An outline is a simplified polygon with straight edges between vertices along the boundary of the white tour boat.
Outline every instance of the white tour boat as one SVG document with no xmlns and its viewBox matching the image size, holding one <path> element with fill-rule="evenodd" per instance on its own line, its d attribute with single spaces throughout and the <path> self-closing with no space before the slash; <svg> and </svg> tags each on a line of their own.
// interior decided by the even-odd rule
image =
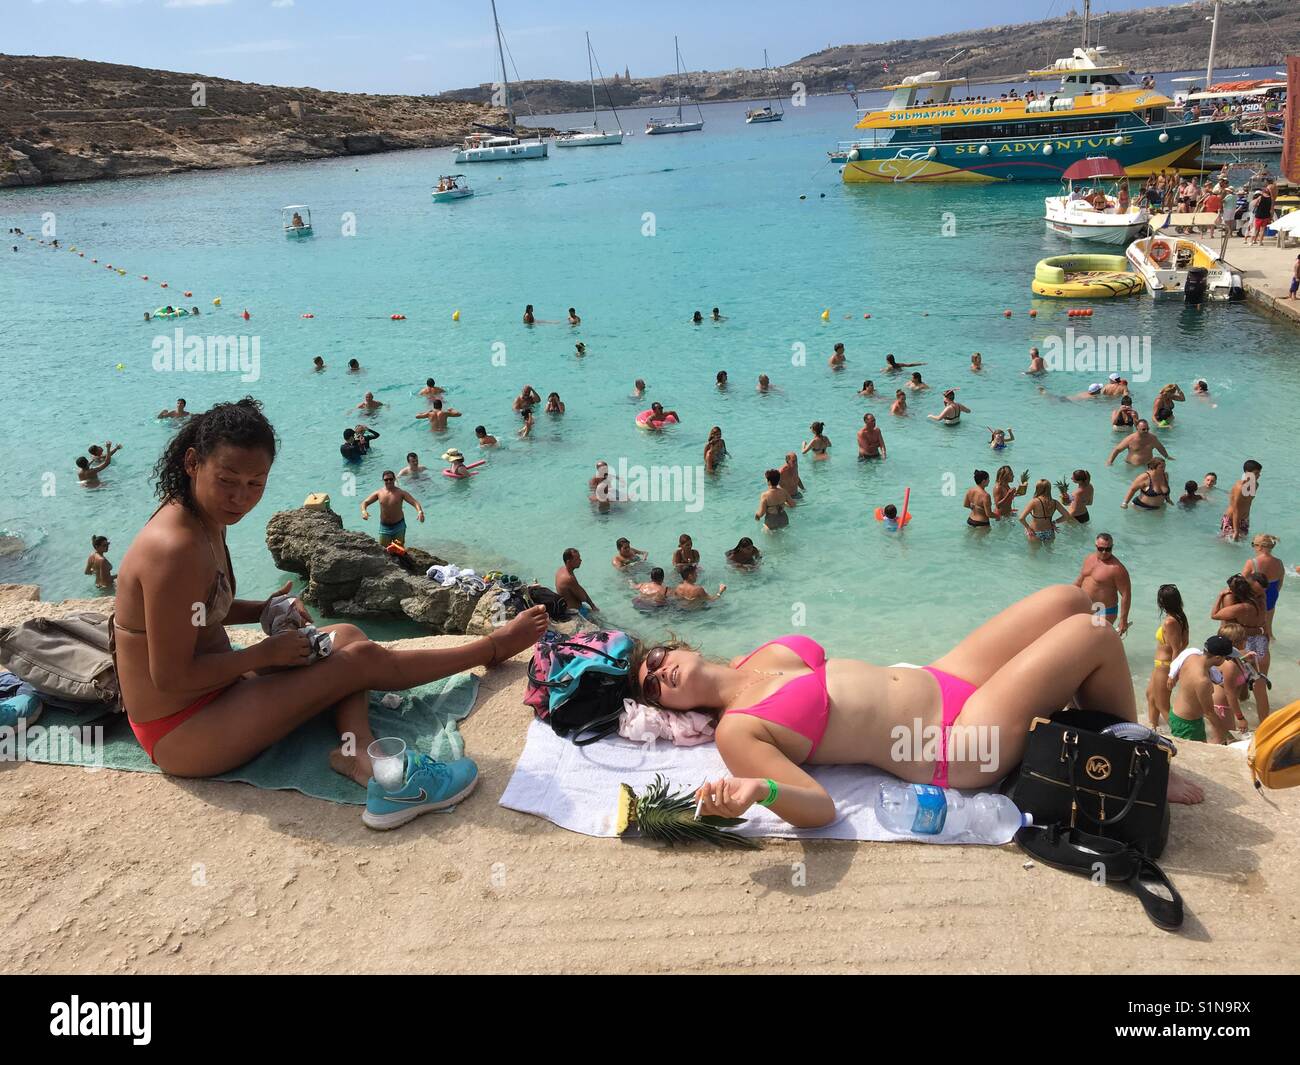
<svg viewBox="0 0 1300 1065">
<path fill-rule="evenodd" d="M 1071 164 L 1062 174 L 1063 194 L 1045 198 L 1045 223 L 1048 231 L 1068 238 L 1123 246 L 1139 236 L 1149 224 L 1148 210 L 1129 199 L 1129 188 L 1124 166 L 1107 157 L 1089 157 Z"/>
</svg>

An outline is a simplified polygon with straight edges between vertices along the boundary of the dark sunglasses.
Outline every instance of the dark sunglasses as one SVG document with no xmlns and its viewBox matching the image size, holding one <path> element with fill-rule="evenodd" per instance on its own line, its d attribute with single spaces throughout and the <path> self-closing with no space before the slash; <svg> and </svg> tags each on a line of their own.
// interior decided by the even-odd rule
<svg viewBox="0 0 1300 1065">
<path fill-rule="evenodd" d="M 1108 553 L 1112 552 L 1113 548 L 1112 546 L 1104 546 L 1096 545 L 1096 551 L 1099 553 Z"/>
<path fill-rule="evenodd" d="M 653 648 L 646 657 L 645 662 L 647 672 L 643 686 L 643 693 L 647 702 L 653 704 L 657 704 L 661 694 L 661 685 L 656 673 L 662 666 L 670 649 L 661 645 Z"/>
</svg>

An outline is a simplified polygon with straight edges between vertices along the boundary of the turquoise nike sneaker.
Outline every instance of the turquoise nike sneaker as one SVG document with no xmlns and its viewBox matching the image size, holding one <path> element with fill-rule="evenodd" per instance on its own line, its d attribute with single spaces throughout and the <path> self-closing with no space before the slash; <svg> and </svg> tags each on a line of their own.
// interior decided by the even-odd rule
<svg viewBox="0 0 1300 1065">
<path fill-rule="evenodd" d="M 453 807 L 472 792 L 477 784 L 478 772 L 476 764 L 467 757 L 451 763 L 439 762 L 427 755 L 407 751 L 406 782 L 397 792 L 387 792 L 372 778 L 368 783 L 366 809 L 362 816 L 363 823 L 372 829 L 385 830 L 396 828 L 425 813 Z"/>
</svg>

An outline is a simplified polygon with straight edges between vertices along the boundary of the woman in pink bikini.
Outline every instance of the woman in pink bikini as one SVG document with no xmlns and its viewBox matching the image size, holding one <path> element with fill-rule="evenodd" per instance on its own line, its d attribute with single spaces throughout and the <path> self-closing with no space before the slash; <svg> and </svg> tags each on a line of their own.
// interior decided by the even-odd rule
<svg viewBox="0 0 1300 1065">
<path fill-rule="evenodd" d="M 367 719 L 369 690 L 402 690 L 481 665 L 501 662 L 531 645 L 547 627 L 544 607 L 533 608 L 487 637 L 454 649 L 392 650 L 372 642 L 354 625 L 328 626 L 334 636 L 332 653 L 308 666 L 310 639 L 297 629 L 239 649 L 232 648 L 223 625 L 257 623 L 268 600 L 235 599 L 236 582 L 225 540 L 225 528 L 242 520 L 261 500 L 276 450 L 276 434 L 255 400 L 249 398 L 192 416 L 167 447 L 154 470 L 161 505 L 134 540 L 121 563 L 111 636 L 124 710 L 144 750 L 165 773 L 188 777 L 212 776 L 242 765 L 315 715 L 331 709 L 340 735 L 355 737 L 355 758 L 335 752 L 330 765 L 365 785 L 372 772 L 366 748 L 373 739 Z M 294 601 L 301 618 L 310 621 L 301 604 Z"/>
<path fill-rule="evenodd" d="M 711 710 L 717 718 L 716 743 L 732 776 L 700 788 L 701 813 L 737 817 L 757 801 L 796 827 L 821 827 L 836 820 L 836 809 L 825 789 L 799 767 L 803 764 L 866 764 L 881 767 L 907 781 L 963 788 L 990 787 L 1021 760 L 1030 722 L 1078 700 L 1082 705 L 1103 709 L 1131 722 L 1137 719 L 1132 680 L 1120 638 L 1110 626 L 1095 625 L 1087 595 L 1070 585 L 1042 589 L 986 622 L 951 651 L 926 668 L 880 667 L 852 659 L 828 659 L 823 648 L 806 635 L 785 636 L 723 666 L 678 643 L 638 651 L 631 676 L 636 698 L 667 710 Z M 975 759 L 946 758 L 949 732 L 955 723 L 992 729 L 998 764 L 988 769 Z M 936 760 L 896 760 L 898 730 L 937 728 L 945 740 Z M 1199 787 L 1171 773 L 1169 799 L 1194 804 L 1204 797 Z M 912 742 L 909 752 L 925 746 Z"/>
</svg>

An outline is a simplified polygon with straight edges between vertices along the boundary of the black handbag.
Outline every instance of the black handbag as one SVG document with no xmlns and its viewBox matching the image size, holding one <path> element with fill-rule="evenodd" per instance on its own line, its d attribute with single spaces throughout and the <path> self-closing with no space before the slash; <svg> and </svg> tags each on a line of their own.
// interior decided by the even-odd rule
<svg viewBox="0 0 1300 1065">
<path fill-rule="evenodd" d="M 1159 857 L 1167 841 L 1169 822 L 1167 791 L 1172 752 L 1167 746 L 1148 740 L 1136 742 L 1100 733 L 1102 729 L 1123 720 L 1110 714 L 1084 710 L 1062 710 L 1048 718 L 1037 718 L 1031 723 L 1022 763 L 1002 788 L 1022 811 L 1031 814 L 1036 825 L 1060 824 L 1132 846 L 1152 859 Z"/>
<path fill-rule="evenodd" d="M 1179 929 L 1185 915 L 1181 896 L 1155 860 L 1165 848 L 1169 826 L 1167 790 L 1172 750 L 1164 744 L 1145 739 L 1135 741 L 1102 734 L 1101 729 L 1123 720 L 1110 714 L 1081 710 L 1066 710 L 1032 721 L 1022 764 L 1009 775 L 1002 788 L 1022 812 L 1031 814 L 1033 824 L 1019 830 L 1014 839 L 1024 851 L 1048 865 L 1131 887 L 1153 923 L 1165 930 Z"/>
</svg>

